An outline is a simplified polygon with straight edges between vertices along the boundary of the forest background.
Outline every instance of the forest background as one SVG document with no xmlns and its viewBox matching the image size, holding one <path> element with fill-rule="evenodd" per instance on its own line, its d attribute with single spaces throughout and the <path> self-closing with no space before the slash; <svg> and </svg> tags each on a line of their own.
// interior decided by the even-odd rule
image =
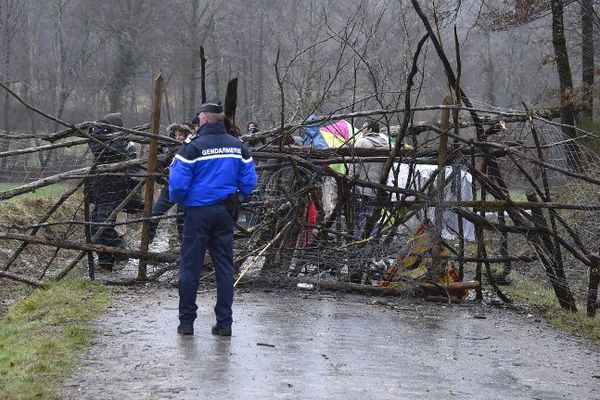
<svg viewBox="0 0 600 400">
<path fill-rule="evenodd" d="M 32 105 L 68 122 L 92 121 L 109 112 L 122 111 L 127 126 L 149 122 L 152 80 L 160 70 L 165 76 L 162 122 L 190 121 L 200 103 L 201 47 L 207 60 L 206 79 L 208 96 L 223 97 L 227 80 L 239 77 L 237 123 L 242 128 L 251 119 L 264 128 L 278 126 L 282 112 L 287 121 L 304 119 L 310 113 L 324 114 L 397 107 L 403 100 L 407 74 L 416 46 L 425 31 L 409 0 L 166 0 L 47 0 L 0 0 L 0 77 L 5 84 Z M 555 106 L 562 104 L 581 111 L 574 116 L 580 125 L 592 124 L 595 92 L 594 55 L 600 47 L 594 39 L 600 19 L 595 12 L 599 5 L 593 0 L 560 1 L 506 0 L 457 0 L 423 2 L 450 56 L 454 55 L 453 29 L 456 25 L 461 54 L 462 72 L 461 86 L 476 103 L 523 110 L 522 102 L 534 107 Z M 6 92 L 0 95 L 0 128 L 6 132 L 36 134 L 58 130 L 58 125 L 26 109 Z M 413 98 L 415 104 L 440 104 L 448 85 L 440 62 L 428 41 Z M 558 11 L 563 14 L 568 71 L 556 45 Z M 40 155 L 39 164 L 58 163 L 62 155 L 53 152 L 51 160 Z M 9 136 L 0 142 L 0 151 L 12 148 Z M 423 113 L 422 118 L 436 118 Z"/>
</svg>

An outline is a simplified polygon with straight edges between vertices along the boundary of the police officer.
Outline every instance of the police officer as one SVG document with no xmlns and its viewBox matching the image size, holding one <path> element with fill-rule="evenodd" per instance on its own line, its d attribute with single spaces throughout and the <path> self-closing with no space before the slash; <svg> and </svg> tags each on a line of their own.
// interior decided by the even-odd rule
<svg viewBox="0 0 600 400">
<path fill-rule="evenodd" d="M 231 336 L 233 289 L 233 240 L 234 218 L 228 205 L 232 199 L 237 201 L 238 195 L 247 198 L 256 186 L 257 181 L 253 160 L 246 146 L 238 139 L 226 132 L 222 103 L 214 100 L 202 105 L 199 111 L 199 126 L 198 134 L 192 138 L 188 138 L 175 157 L 171 166 L 169 185 L 170 200 L 185 206 L 185 215 L 179 276 L 179 325 L 176 332 L 182 335 L 194 335 L 193 323 L 197 316 L 196 296 L 206 251 L 209 250 L 214 265 L 217 284 L 217 300 L 215 308 L 216 322 L 211 331 L 214 335 Z"/>
</svg>

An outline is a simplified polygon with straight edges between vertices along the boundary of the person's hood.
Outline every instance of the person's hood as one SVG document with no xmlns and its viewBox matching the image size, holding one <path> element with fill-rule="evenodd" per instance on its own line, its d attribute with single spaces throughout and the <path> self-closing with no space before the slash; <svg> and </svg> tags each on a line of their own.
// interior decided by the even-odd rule
<svg viewBox="0 0 600 400">
<path fill-rule="evenodd" d="M 306 120 L 307 125 L 306 125 L 304 129 L 307 136 L 314 138 L 319 132 L 319 125 L 318 123 L 314 123 L 310 124 L 310 122 L 315 121 L 317 117 L 316 116 L 315 114 L 310 114 Z"/>
<path fill-rule="evenodd" d="M 374 146 L 372 147 L 386 147 L 388 146 L 388 142 L 384 136 L 378 133 L 371 133 L 363 136 L 363 140 L 365 140 L 369 142 Z"/>
<path fill-rule="evenodd" d="M 114 112 L 116 113 L 109 113 L 99 120 L 96 122 L 103 123 L 104 123 L 117 126 L 119 127 L 123 127 L 123 121 L 122 114 L 118 112 Z"/>
</svg>

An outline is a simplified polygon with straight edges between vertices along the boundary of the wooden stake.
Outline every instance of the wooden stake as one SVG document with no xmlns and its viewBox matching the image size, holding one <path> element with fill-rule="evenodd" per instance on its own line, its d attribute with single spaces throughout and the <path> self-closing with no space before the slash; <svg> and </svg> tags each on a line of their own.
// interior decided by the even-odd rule
<svg viewBox="0 0 600 400">
<path fill-rule="evenodd" d="M 230 132 L 236 132 L 237 130 L 236 126 L 235 119 L 237 104 L 237 87 L 238 79 L 234 78 L 228 82 L 225 99 L 224 106 L 225 121 L 226 129 Z"/>
<path fill-rule="evenodd" d="M 206 103 L 207 99 L 206 90 L 206 66 L 207 60 L 205 57 L 204 51 L 204 47 L 202 45 L 200 48 L 200 54 L 201 82 L 201 100 L 202 104 Z"/>
<path fill-rule="evenodd" d="M 450 116 L 450 109 L 444 108 L 441 112 L 441 124 L 440 126 L 442 133 L 440 136 L 439 150 L 438 155 L 438 166 L 441 168 L 445 163 L 447 157 L 448 135 Z M 446 95 L 443 100 L 443 105 L 447 106 L 454 104 L 451 95 Z M 445 175 L 441 174 L 440 176 L 442 177 Z"/>
<path fill-rule="evenodd" d="M 89 181 L 85 178 L 84 191 L 84 221 L 87 222 L 91 221 L 90 213 L 89 190 Z M 95 280 L 95 268 L 93 252 L 91 251 L 87 251 L 88 265 L 88 273 L 90 280 Z M 91 225 L 87 224 L 84 226 L 84 232 L 86 244 L 91 244 L 91 240 L 92 236 L 91 231 Z M 22 243 L 25 244 L 26 242 Z"/>
<path fill-rule="evenodd" d="M 477 247 L 476 252 L 478 258 L 484 257 L 485 246 L 484 229 L 480 226 L 475 226 L 475 234 L 477 243 Z M 478 261 L 476 264 L 475 280 L 482 282 L 482 262 Z M 480 199 L 482 203 L 486 201 L 486 189 L 484 185 L 480 185 L 481 189 L 481 197 Z M 483 300 L 483 295 L 481 287 L 476 290 L 476 298 L 479 302 Z M 482 174 L 486 175 L 487 171 L 487 157 L 484 157 L 482 164 Z M 473 179 L 473 189 L 474 191 L 473 198 L 477 200 L 477 195 L 475 187 L 475 179 Z M 485 220 L 485 212 L 481 210 L 480 215 Z M 475 160 L 473 157 L 473 169 L 476 169 Z"/>
<path fill-rule="evenodd" d="M 445 196 L 446 176 L 445 166 L 447 158 L 448 134 L 450 119 L 450 109 L 442 109 L 441 114 L 441 128 L 442 132 L 439 141 L 438 164 L 439 171 L 437 179 L 437 192 L 438 200 L 435 209 L 434 233 L 432 238 L 435 243 L 433 244 L 434 254 L 432 266 L 434 271 L 429 271 L 432 276 L 438 277 L 443 275 L 445 267 L 439 258 L 440 243 L 442 239 L 443 220 L 444 208 L 442 204 Z M 450 95 L 446 95 L 443 100 L 443 105 L 453 105 L 453 100 Z"/>
<path fill-rule="evenodd" d="M 154 82 L 154 90 L 152 106 L 151 129 L 151 133 L 155 134 L 159 134 L 160 124 L 160 117 L 163 80 L 162 73 L 159 73 Z M 154 194 L 154 178 L 150 176 L 146 178 L 146 182 L 143 215 L 143 219 L 150 218 L 152 210 Z M 151 138 L 149 146 L 147 172 L 152 175 L 156 170 L 157 161 L 158 143 L 156 138 Z M 150 233 L 150 221 L 144 220 L 142 227 L 140 250 L 142 254 L 146 254 L 148 250 Z M 138 274 L 137 279 L 141 281 L 146 280 L 147 260 L 143 258 L 139 260 L 138 269 Z"/>
<path fill-rule="evenodd" d="M 589 317 L 593 317 L 596 315 L 596 311 L 598 307 L 598 288 L 600 281 L 600 258 L 597 253 L 596 255 L 591 255 L 590 257 L 594 265 L 589 269 L 588 296 L 587 301 L 587 314 Z"/>
</svg>

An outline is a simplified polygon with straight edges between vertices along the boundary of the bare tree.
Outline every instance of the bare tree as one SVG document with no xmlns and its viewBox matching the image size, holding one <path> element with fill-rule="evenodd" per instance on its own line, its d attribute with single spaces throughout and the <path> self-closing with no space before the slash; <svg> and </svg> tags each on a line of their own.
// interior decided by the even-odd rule
<svg viewBox="0 0 600 400">
<path fill-rule="evenodd" d="M 4 62 L 2 68 L 2 73 L 3 81 L 7 84 L 15 83 L 11 76 L 11 64 L 13 52 L 13 41 L 18 29 L 23 23 L 21 18 L 24 8 L 24 2 L 17 0 L 0 0 L 0 30 L 2 33 L 2 53 L 4 57 Z M 5 130 L 10 130 L 9 107 L 9 94 L 5 92 L 4 96 L 3 115 L 3 125 Z M 4 151 L 8 150 L 11 142 L 6 138 L 1 148 Z M 6 170 L 6 158 L 3 157 L 0 168 Z"/>
<path fill-rule="evenodd" d="M 403 87 L 410 64 L 410 54 L 422 31 L 408 2 L 393 0 L 329 0 L 325 1 L 267 0 L 221 2 L 210 0 L 174 0 L 169 2 L 133 0 L 93 2 L 85 0 L 52 0 L 46 3 L 32 1 L 0 0 L 4 19 L 6 4 L 26 4 L 38 16 L 33 30 L 11 36 L 5 34 L 6 24 L 2 24 L 2 74 L 4 80 L 15 78 L 28 84 L 27 93 L 41 107 L 65 118 L 88 118 L 113 109 L 124 107 L 132 111 L 126 119 L 142 123 L 147 115 L 151 75 L 161 69 L 164 73 L 172 118 L 190 117 L 198 100 L 199 48 L 203 45 L 207 59 L 207 89 L 209 96 L 223 94 L 226 79 L 239 77 L 238 116 L 259 120 L 262 128 L 279 123 L 279 91 L 273 65 L 276 54 L 280 49 L 280 65 L 286 65 L 300 50 L 307 49 L 293 64 L 285 80 L 287 119 L 308 113 L 317 105 L 324 113 L 345 108 L 356 109 L 393 106 L 403 99 Z M 559 99 L 554 52 L 548 41 L 551 30 L 551 3 L 526 0 L 455 0 L 446 2 L 427 3 L 427 10 L 440 35 L 440 42 L 448 49 L 452 39 L 444 28 L 456 24 L 462 38 L 463 68 L 465 74 L 483 74 L 483 79 L 468 81 L 470 93 L 497 105 L 520 104 L 521 100 L 554 103 Z M 565 2 L 567 31 L 565 41 L 573 63 L 571 73 L 579 77 L 578 38 L 572 32 L 581 33 L 579 19 L 573 23 L 574 14 L 579 15 L 580 8 Z M 438 101 L 446 85 L 444 79 L 424 79 L 419 91 L 420 99 L 427 102 Z M 427 78 L 439 72 L 439 60 L 424 56 L 422 69 Z M 477 19 L 489 30 L 462 28 Z M 31 50 L 31 54 L 13 52 L 16 47 Z M 52 65 L 48 68 L 28 68 L 34 65 Z M 573 96 L 581 94 L 574 82 Z M 13 49 L 9 57 L 4 56 L 8 47 Z M 585 67 L 588 83 L 591 69 Z M 6 125 L 6 111 L 0 121 Z M 599 20 L 592 9 L 594 24 Z M 582 56 L 592 54 L 582 48 Z"/>
<path fill-rule="evenodd" d="M 37 29 L 39 21 L 39 14 L 36 13 L 30 3 L 27 11 L 26 24 L 26 52 L 27 56 L 26 61 L 27 81 L 23 88 L 22 94 L 24 98 L 33 103 L 34 94 L 38 91 L 37 82 L 37 77 L 35 73 L 37 56 L 39 53 L 39 47 L 37 39 L 40 33 Z M 29 125 L 32 134 L 37 135 L 37 127 L 34 111 L 28 111 Z M 38 160 L 40 167 L 43 167 L 45 160 L 43 152 L 38 152 Z M 39 140 L 33 139 L 34 143 L 39 146 L 41 144 Z"/>
<path fill-rule="evenodd" d="M 111 111 L 121 110 L 125 90 L 134 80 L 136 73 L 141 66 L 141 60 L 146 58 L 142 56 L 145 50 L 156 45 L 148 34 L 159 10 L 157 1 L 129 0 L 107 2 L 104 24 L 113 39 L 116 49 L 111 67 L 112 71 L 108 83 L 108 103 Z"/>
<path fill-rule="evenodd" d="M 580 0 L 581 16 L 581 22 L 582 42 L 581 46 L 582 78 L 582 95 L 581 116 L 583 121 L 591 121 L 593 118 L 593 93 L 595 69 L 594 64 L 594 4 L 593 0 Z"/>
<path fill-rule="evenodd" d="M 572 138 L 577 137 L 577 131 L 574 129 L 576 112 L 574 106 L 575 98 L 571 70 L 566 43 L 563 17 L 564 13 L 564 4 L 562 0 L 551 0 L 552 22 L 552 38 L 560 86 L 561 117 L 561 121 L 565 126 L 562 127 L 564 134 Z M 577 151 L 567 152 L 569 165 L 577 171 L 579 168 L 579 157 Z"/>
<path fill-rule="evenodd" d="M 51 72 L 55 81 L 53 101 L 54 115 L 60 120 L 63 116 L 67 102 L 81 79 L 82 75 L 86 73 L 88 65 L 93 59 L 94 55 L 103 48 L 106 38 L 98 30 L 98 26 L 91 23 L 93 16 L 86 10 L 77 9 L 83 5 L 75 0 L 52 0 L 51 4 L 54 20 L 53 44 L 51 51 L 54 67 Z M 67 31 L 67 27 L 72 26 L 66 22 L 69 17 L 76 18 L 83 23 L 76 31 L 78 35 L 74 36 L 74 31 Z M 48 153 L 41 167 L 45 167 L 52 156 L 58 157 L 57 152 L 53 150 Z M 58 130 L 59 124 L 54 124 L 54 130 Z M 76 14 L 70 17 L 69 12 Z"/>
</svg>

